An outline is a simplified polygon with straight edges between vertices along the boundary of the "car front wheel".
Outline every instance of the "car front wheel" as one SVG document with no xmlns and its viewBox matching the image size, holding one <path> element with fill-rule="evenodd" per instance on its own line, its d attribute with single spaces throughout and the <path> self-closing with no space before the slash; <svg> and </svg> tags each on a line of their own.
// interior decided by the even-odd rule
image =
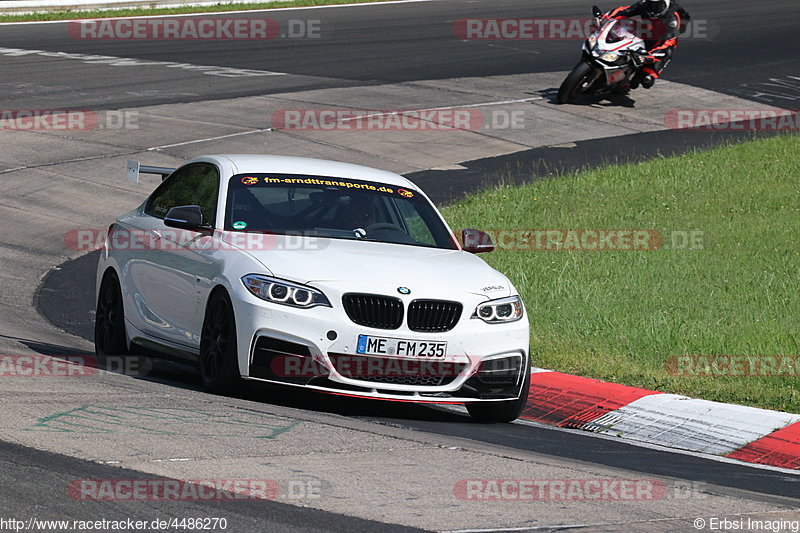
<svg viewBox="0 0 800 533">
<path fill-rule="evenodd" d="M 212 295 L 207 306 L 201 336 L 199 366 L 203 386 L 210 392 L 217 394 L 231 395 L 237 392 L 241 387 L 242 382 L 238 366 L 236 327 L 233 307 L 227 294 L 224 290 L 219 290 Z"/>
</svg>

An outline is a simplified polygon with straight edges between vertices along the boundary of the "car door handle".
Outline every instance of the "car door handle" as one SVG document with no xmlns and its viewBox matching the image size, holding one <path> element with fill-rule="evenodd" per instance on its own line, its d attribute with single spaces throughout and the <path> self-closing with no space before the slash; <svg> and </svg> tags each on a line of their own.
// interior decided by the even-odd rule
<svg viewBox="0 0 800 533">
<path fill-rule="evenodd" d="M 155 237 L 156 240 L 160 240 L 162 238 L 162 234 L 159 231 L 155 230 L 151 230 L 151 234 Z"/>
</svg>

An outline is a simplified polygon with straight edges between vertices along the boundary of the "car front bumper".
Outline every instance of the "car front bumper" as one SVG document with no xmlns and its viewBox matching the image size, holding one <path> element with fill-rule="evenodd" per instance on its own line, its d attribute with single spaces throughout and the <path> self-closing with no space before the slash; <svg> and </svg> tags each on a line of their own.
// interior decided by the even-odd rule
<svg viewBox="0 0 800 533">
<path fill-rule="evenodd" d="M 512 400 L 519 397 L 525 373 L 530 367 L 528 358 L 529 328 L 526 315 L 514 323 L 488 324 L 477 318 L 470 318 L 476 306 L 487 300 L 477 295 L 461 298 L 464 308 L 461 318 L 452 330 L 436 333 L 411 331 L 404 322 L 400 328 L 391 330 L 366 327 L 352 322 L 341 305 L 341 295 L 326 287 L 325 292 L 334 306 L 299 309 L 261 301 L 242 287 L 234 297 L 239 344 L 239 365 L 243 378 L 305 388 L 342 395 L 399 401 L 439 403 L 459 403 Z M 445 358 L 370 356 L 357 354 L 358 335 L 366 335 L 415 341 L 447 342 Z"/>
</svg>

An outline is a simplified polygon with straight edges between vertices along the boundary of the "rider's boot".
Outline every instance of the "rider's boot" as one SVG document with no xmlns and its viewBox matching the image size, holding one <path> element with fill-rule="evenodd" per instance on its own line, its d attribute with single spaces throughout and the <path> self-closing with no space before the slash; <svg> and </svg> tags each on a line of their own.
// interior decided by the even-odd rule
<svg viewBox="0 0 800 533">
<path fill-rule="evenodd" d="M 637 89 L 642 82 L 643 80 L 644 73 L 640 70 L 639 70 L 632 76 L 630 84 L 630 87 L 633 91 L 633 89 Z"/>
</svg>

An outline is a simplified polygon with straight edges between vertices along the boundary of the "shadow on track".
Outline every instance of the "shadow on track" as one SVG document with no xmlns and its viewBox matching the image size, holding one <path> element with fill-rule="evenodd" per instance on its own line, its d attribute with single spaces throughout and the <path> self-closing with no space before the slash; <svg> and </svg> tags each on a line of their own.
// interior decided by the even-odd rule
<svg viewBox="0 0 800 533">
<path fill-rule="evenodd" d="M 604 94 L 580 95 L 570 105 L 574 105 L 610 107 L 618 107 L 635 108 L 635 100 L 629 94 L 619 93 L 608 93 Z M 550 103 L 559 105 L 557 99 L 558 88 L 549 88 L 536 93 Z"/>
</svg>

